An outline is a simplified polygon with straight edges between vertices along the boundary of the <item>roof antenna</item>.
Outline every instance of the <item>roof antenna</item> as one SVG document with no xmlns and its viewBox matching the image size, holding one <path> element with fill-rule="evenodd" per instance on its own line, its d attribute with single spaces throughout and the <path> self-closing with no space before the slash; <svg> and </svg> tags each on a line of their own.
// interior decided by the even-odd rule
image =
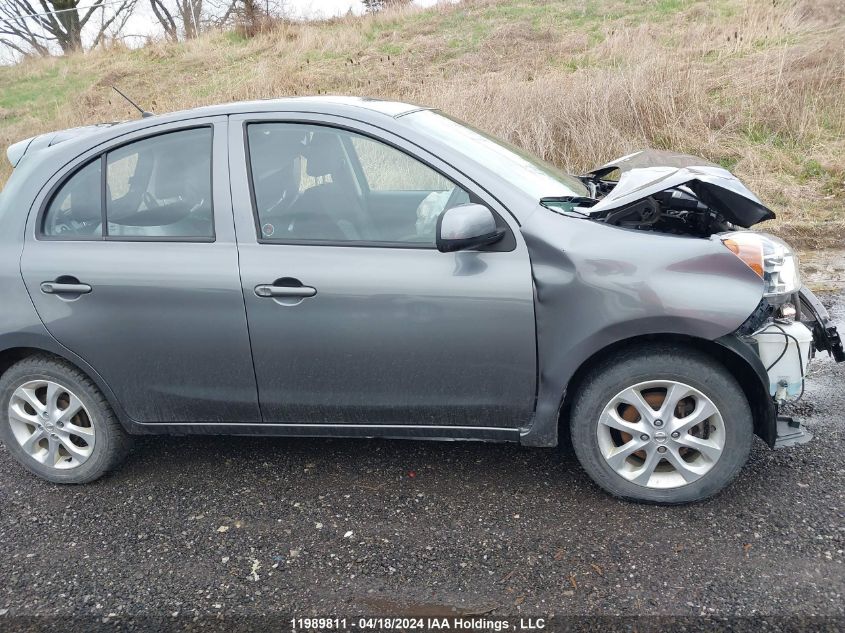
<svg viewBox="0 0 845 633">
<path fill-rule="evenodd" d="M 128 102 L 136 109 L 140 112 L 142 118 L 146 118 L 154 116 L 154 113 L 150 112 L 144 110 L 140 107 L 127 96 L 116 87 L 115 86 L 111 86 L 114 91 L 116 92 Z"/>
</svg>

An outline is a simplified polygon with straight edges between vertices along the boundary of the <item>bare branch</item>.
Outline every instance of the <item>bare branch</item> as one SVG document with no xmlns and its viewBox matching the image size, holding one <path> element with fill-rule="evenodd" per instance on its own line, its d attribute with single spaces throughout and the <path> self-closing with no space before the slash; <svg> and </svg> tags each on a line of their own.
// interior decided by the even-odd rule
<svg viewBox="0 0 845 633">
<path fill-rule="evenodd" d="M 83 49 L 83 31 L 95 14 L 99 11 L 103 17 L 93 36 L 86 36 L 85 41 L 90 42 L 95 46 L 101 41 L 108 31 L 116 26 L 122 29 L 138 0 L 122 0 L 113 11 L 106 11 L 106 0 L 94 0 L 88 7 L 79 8 L 81 0 L 4 0 L 0 6 L 0 15 L 7 19 L 1 32 L 5 35 L 4 44 L 14 50 L 22 49 L 46 55 L 50 53 L 50 43 L 55 42 L 64 53 Z"/>
<path fill-rule="evenodd" d="M 150 0 L 150 4 L 154 14 L 164 29 L 166 37 L 172 41 L 178 41 L 178 29 L 173 16 L 162 0 Z"/>
<path fill-rule="evenodd" d="M 96 10 L 102 8 L 104 0 L 96 0 L 87 11 L 82 18 L 79 19 L 80 27 L 84 27 L 87 23 L 90 18 Z M 118 12 L 124 9 L 126 3 L 124 3 L 118 11 Z M 77 2 L 79 0 L 74 0 Z"/>
<path fill-rule="evenodd" d="M 97 46 L 100 42 L 108 29 L 114 22 L 117 18 L 121 17 L 122 23 L 123 25 L 130 16 L 135 7 L 137 0 L 124 0 L 120 6 L 116 9 L 111 17 L 104 21 L 93 41 L 92 47 Z"/>
</svg>

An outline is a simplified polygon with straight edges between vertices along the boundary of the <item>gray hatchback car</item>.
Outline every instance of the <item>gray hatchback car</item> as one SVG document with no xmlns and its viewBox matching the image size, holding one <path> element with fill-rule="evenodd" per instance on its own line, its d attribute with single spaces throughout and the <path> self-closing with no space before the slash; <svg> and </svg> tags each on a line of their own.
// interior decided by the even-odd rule
<svg viewBox="0 0 845 633">
<path fill-rule="evenodd" d="M 55 483 L 89 483 L 117 465 L 136 434 L 201 433 L 508 441 L 549 448 L 567 433 L 584 468 L 607 492 L 634 500 L 677 504 L 702 499 L 730 483 L 745 463 L 755 433 L 773 448 L 810 439 L 800 423 L 778 415 L 779 405 L 801 395 L 809 361 L 820 349 L 842 361 L 843 347 L 825 309 L 800 282 L 796 256 L 785 242 L 747 228 L 774 215 L 728 171 L 699 158 L 644 150 L 575 177 L 432 109 L 385 101 L 351 98 L 302 98 L 225 105 L 37 136 L 7 149 L 15 170 L 0 197 L 0 440 L 25 468 Z"/>
</svg>

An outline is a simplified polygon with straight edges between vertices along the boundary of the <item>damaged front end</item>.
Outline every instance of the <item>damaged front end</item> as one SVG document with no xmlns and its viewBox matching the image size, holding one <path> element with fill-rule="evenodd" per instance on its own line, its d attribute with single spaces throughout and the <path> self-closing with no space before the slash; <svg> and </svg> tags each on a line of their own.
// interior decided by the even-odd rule
<svg viewBox="0 0 845 633">
<path fill-rule="evenodd" d="M 590 193 L 589 197 L 545 199 L 542 204 L 558 212 L 577 215 L 622 228 L 719 240 L 762 279 L 763 296 L 758 307 L 732 337 L 734 350 L 738 345 L 753 353 L 758 375 L 772 401 L 765 403 L 766 427 L 757 431 L 773 447 L 802 443 L 811 439 L 810 433 L 791 417 L 778 415 L 779 406 L 802 397 L 809 364 L 818 351 L 826 351 L 838 362 L 845 360 L 845 352 L 838 332 L 827 311 L 811 291 L 801 284 L 797 257 L 789 245 L 777 238 L 760 232 L 742 230 L 776 216 L 742 182 L 726 169 L 697 157 L 663 151 L 645 150 L 617 159 L 580 177 Z"/>
<path fill-rule="evenodd" d="M 845 353 L 840 336 L 826 309 L 808 287 L 800 286 L 795 293 L 777 297 L 764 297 L 757 309 L 732 337 L 740 344 L 753 350 L 760 361 L 761 375 L 774 405 L 769 432 L 760 433 L 770 446 L 775 448 L 804 443 L 813 438 L 810 432 L 791 416 L 778 415 L 779 406 L 796 401 L 803 396 L 805 379 L 811 362 L 818 352 L 826 352 L 837 362 L 845 361 Z"/>
<path fill-rule="evenodd" d="M 576 211 L 587 215 L 592 219 L 627 228 L 703 237 L 741 227 L 746 228 L 775 216 L 743 183 L 726 169 L 697 157 L 656 150 L 645 150 L 620 158 L 594 170 L 580 178 L 592 194 L 578 203 Z"/>
</svg>

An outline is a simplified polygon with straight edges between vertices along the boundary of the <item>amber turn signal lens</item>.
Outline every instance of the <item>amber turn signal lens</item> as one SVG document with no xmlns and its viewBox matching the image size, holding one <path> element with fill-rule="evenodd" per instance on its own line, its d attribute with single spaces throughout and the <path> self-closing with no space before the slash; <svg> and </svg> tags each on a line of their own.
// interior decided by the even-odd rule
<svg viewBox="0 0 845 633">
<path fill-rule="evenodd" d="M 730 238 L 723 240 L 724 245 L 763 279 L 764 276 L 764 260 L 762 243 L 758 241 L 745 241 L 741 242 L 735 239 Z"/>
</svg>

